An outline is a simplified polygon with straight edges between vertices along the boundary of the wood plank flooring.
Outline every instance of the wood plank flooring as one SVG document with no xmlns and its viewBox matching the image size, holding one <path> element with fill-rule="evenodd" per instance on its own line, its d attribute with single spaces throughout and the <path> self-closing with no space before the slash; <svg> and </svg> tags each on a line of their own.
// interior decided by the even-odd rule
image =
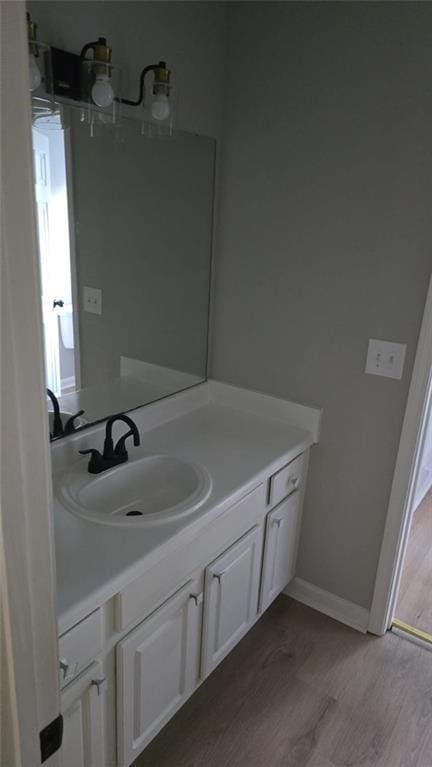
<svg viewBox="0 0 432 767">
<path fill-rule="evenodd" d="M 361 634 L 282 595 L 242 641 L 214 672 L 135 762 L 135 767 L 432 767 L 432 653 L 390 633 L 381 638 Z"/>
<path fill-rule="evenodd" d="M 432 490 L 426 496 L 414 515 L 402 577 L 395 617 L 428 633 L 432 634 Z"/>
</svg>

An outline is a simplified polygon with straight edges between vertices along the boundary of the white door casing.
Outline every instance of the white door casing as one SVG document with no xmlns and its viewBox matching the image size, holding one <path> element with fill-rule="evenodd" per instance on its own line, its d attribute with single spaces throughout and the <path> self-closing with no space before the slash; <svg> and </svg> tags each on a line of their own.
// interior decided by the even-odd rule
<svg viewBox="0 0 432 767">
<path fill-rule="evenodd" d="M 368 629 L 372 634 L 383 635 L 390 626 L 397 597 L 408 540 L 412 515 L 413 502 L 419 467 L 419 462 L 424 431 L 427 422 L 428 402 L 431 392 L 432 350 L 432 278 L 430 280 L 409 391 L 393 479 L 378 567 Z"/>
<path fill-rule="evenodd" d="M 31 129 L 28 76 L 28 47 L 24 2 L 0 4 L 1 22 L 2 174 L 1 178 L 2 322 L 2 391 L 1 430 L 2 493 L 0 515 L 0 583 L 5 641 L 2 649 L 10 690 L 8 705 L 10 724 L 6 732 L 9 752 L 14 754 L 13 767 L 33 767 L 41 763 L 39 732 L 59 716 L 58 648 L 55 601 L 55 579 L 49 439 L 46 412 L 42 328 L 32 165 Z M 44 762 L 50 767 L 59 764 L 56 753 Z"/>
</svg>

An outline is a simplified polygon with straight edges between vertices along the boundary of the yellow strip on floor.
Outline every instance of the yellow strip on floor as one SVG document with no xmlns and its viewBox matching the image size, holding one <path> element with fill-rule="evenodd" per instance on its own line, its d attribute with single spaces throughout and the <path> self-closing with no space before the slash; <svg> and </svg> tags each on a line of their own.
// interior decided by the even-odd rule
<svg viewBox="0 0 432 767">
<path fill-rule="evenodd" d="M 432 645 L 432 635 L 426 632 L 416 628 L 404 622 L 397 619 L 393 619 L 391 628 L 396 628 L 420 640 L 422 640 Z"/>
</svg>

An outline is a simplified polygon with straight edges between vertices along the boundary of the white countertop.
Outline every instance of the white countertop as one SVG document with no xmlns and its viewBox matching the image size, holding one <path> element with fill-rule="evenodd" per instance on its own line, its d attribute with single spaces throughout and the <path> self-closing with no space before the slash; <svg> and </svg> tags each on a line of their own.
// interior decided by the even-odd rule
<svg viewBox="0 0 432 767">
<path fill-rule="evenodd" d="M 320 411 L 293 404 L 294 418 L 287 403 L 288 412 L 273 410 L 281 400 L 266 398 L 274 408 L 256 407 L 258 414 L 237 408 L 240 389 L 224 386 L 223 397 L 216 397 L 208 383 L 149 407 L 136 410 L 131 414 L 141 432 L 141 447 L 128 450 L 130 459 L 148 454 L 166 454 L 199 464 L 208 471 L 212 479 L 211 493 L 203 505 L 189 516 L 153 527 L 115 527 L 84 520 L 67 511 L 56 496 L 56 488 L 63 474 L 77 458 L 77 450 L 89 446 L 102 448 L 104 425 L 77 434 L 53 445 L 54 489 L 54 506 L 59 630 L 61 634 L 110 598 L 128 583 L 169 553 L 193 538 L 206 525 L 279 468 L 293 459 L 317 440 Z M 234 407 L 214 400 L 228 400 L 229 389 L 234 392 Z M 287 420 L 307 422 L 307 429 L 291 424 Z M 265 397 L 249 393 L 253 397 Z"/>
</svg>

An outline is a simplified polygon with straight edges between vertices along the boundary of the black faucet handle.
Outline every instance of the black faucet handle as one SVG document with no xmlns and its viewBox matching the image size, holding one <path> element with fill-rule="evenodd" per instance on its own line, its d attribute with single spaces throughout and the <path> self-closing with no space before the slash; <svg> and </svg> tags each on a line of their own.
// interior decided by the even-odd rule
<svg viewBox="0 0 432 767">
<path fill-rule="evenodd" d="M 99 473 L 103 464 L 103 457 L 100 452 L 96 449 L 87 449 L 77 451 L 82 455 L 89 455 L 91 456 L 89 461 L 88 468 L 89 473 Z"/>
<path fill-rule="evenodd" d="M 125 444 L 127 439 L 132 436 L 134 436 L 134 431 L 131 429 L 125 433 L 118 441 L 115 446 L 114 451 L 115 455 L 128 456 Z"/>
<path fill-rule="evenodd" d="M 108 436 L 106 436 L 104 441 L 103 452 L 103 458 L 107 460 L 109 460 L 113 457 L 114 453 L 114 445 L 112 437 Z"/>
<path fill-rule="evenodd" d="M 75 420 L 84 414 L 84 410 L 82 409 L 75 414 L 70 417 L 66 422 L 64 428 L 64 435 L 67 435 L 72 433 L 76 431 L 77 428 L 74 423 Z"/>
</svg>

